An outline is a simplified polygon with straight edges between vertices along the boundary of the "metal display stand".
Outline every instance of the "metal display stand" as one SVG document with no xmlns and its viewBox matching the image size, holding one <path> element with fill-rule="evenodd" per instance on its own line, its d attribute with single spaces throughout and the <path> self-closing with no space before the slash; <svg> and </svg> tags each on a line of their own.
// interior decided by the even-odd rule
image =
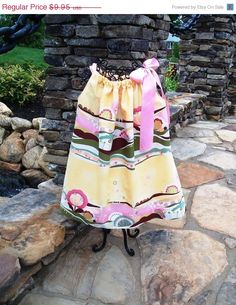
<svg viewBox="0 0 236 305">
<path fill-rule="evenodd" d="M 134 229 L 134 233 L 133 231 L 132 233 L 130 229 L 122 229 L 123 235 L 123 240 L 125 249 L 128 254 L 128 255 L 133 256 L 135 255 L 135 251 L 131 248 L 129 248 L 128 243 L 128 237 L 132 238 L 136 238 L 139 235 L 140 231 L 139 229 Z M 103 239 L 101 245 L 96 245 L 98 244 L 93 245 L 92 248 L 93 252 L 98 252 L 104 249 L 106 245 L 108 233 L 109 235 L 111 231 L 111 229 L 102 229 L 103 233 Z"/>
</svg>

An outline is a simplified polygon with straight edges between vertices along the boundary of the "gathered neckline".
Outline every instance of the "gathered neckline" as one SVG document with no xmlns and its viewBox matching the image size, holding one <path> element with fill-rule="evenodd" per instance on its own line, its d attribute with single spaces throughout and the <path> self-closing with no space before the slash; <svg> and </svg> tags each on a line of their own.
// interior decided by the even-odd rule
<svg viewBox="0 0 236 305">
<path fill-rule="evenodd" d="M 96 63 L 93 63 L 90 67 L 90 69 L 93 77 L 93 75 L 95 75 L 101 79 L 99 80 L 101 80 L 107 83 L 118 84 L 130 84 L 134 82 L 131 78 L 129 78 L 125 77 L 124 79 L 120 80 L 119 79 L 115 80 L 111 80 L 107 77 L 103 75 L 98 71 L 97 72 L 97 67 Z"/>
<path fill-rule="evenodd" d="M 131 86 L 138 83 L 135 82 L 135 81 L 130 78 L 126 78 L 123 80 L 111 80 L 107 77 L 103 75 L 96 70 L 90 72 L 92 72 L 91 78 L 92 77 L 96 77 L 98 80 L 98 82 L 103 82 L 101 83 L 108 84 L 114 86 Z"/>
</svg>

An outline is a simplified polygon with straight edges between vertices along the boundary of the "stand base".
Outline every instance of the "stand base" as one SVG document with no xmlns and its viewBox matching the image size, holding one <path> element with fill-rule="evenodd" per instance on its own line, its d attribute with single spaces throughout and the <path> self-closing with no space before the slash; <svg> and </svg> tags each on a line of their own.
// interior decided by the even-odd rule
<svg viewBox="0 0 236 305">
<path fill-rule="evenodd" d="M 134 233 L 133 231 L 132 233 L 130 229 L 122 229 L 123 235 L 123 239 L 126 252 L 131 256 L 133 256 L 135 255 L 135 251 L 131 248 L 129 248 L 128 243 L 128 238 L 126 237 L 135 238 L 136 238 L 140 232 L 139 229 L 134 229 Z M 93 253 L 94 252 L 98 252 L 102 250 L 103 250 L 106 245 L 108 233 L 109 235 L 111 231 L 110 229 L 102 229 L 103 231 L 103 240 L 101 244 L 102 245 L 97 245 L 97 244 L 92 246 Z"/>
</svg>

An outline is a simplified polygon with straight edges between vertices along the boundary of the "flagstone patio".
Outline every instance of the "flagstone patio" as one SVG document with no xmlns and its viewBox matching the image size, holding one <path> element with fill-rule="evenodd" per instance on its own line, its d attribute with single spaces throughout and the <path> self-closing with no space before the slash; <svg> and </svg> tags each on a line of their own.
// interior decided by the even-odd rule
<svg viewBox="0 0 236 305">
<path fill-rule="evenodd" d="M 40 186 L 38 191 L 27 190 L 28 203 L 20 207 L 19 199 L 3 200 L 0 204 L 1 237 L 0 242 L 0 255 L 0 277 L 4 283 L 0 283 L 0 290 L 6 294 L 14 294 L 7 284 L 19 275 L 21 266 L 18 261 L 32 271 L 23 270 L 27 281 L 21 278 L 18 288 L 28 284 L 29 289 L 16 299 L 14 304 L 27 305 L 193 305 L 236 305 L 236 154 L 236 117 L 226 117 L 224 122 L 200 121 L 177 130 L 176 136 L 172 140 L 172 148 L 187 203 L 186 218 L 171 221 L 154 220 L 140 227 L 142 233 L 135 239 L 129 239 L 129 244 L 135 251 L 136 255 L 131 257 L 125 252 L 121 235 L 115 231 L 110 234 L 105 249 L 97 253 L 91 252 L 91 246 L 102 240 L 101 230 L 80 226 L 74 229 L 74 224 L 57 213 L 60 190 L 51 181 Z M 40 205 L 32 204 L 33 196 L 41 197 L 44 191 L 44 213 L 40 216 L 29 217 L 29 214 L 38 211 Z M 68 241 L 61 252 L 56 251 L 65 238 L 65 231 Z M 4 225 L 2 223 L 10 218 L 12 222 Z M 4 304 L 4 296 L 0 296 L 0 304 Z M 1 269 L 2 262 L 5 262 L 5 268 Z M 22 233 L 22 225 L 26 226 Z M 9 256 L 3 255 L 10 252 Z"/>
</svg>

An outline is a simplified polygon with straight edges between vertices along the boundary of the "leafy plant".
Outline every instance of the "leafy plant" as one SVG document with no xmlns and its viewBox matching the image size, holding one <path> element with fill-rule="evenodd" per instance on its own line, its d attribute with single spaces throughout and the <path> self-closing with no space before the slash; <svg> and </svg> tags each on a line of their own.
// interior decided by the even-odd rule
<svg viewBox="0 0 236 305">
<path fill-rule="evenodd" d="M 178 42 L 174 42 L 170 53 L 168 56 L 168 58 L 171 62 L 176 63 L 179 61 L 179 56 L 180 58 L 179 51 L 179 44 Z"/>
<path fill-rule="evenodd" d="M 19 15 L 13 14 L 12 15 L 0 14 L 0 27 L 9 26 L 13 25 L 14 23 L 17 19 Z"/>
<path fill-rule="evenodd" d="M 0 102 L 13 102 L 17 103 L 21 105 L 31 102 L 35 100 L 38 94 L 42 91 L 44 83 L 44 73 L 42 69 L 35 68 L 35 67 L 29 64 L 25 63 L 24 65 L 6 65 L 0 66 Z"/>
<path fill-rule="evenodd" d="M 167 91 L 176 91 L 177 88 L 179 83 L 177 78 L 165 77 L 164 82 L 165 87 Z"/>
<path fill-rule="evenodd" d="M 171 20 L 172 23 L 177 26 L 181 24 L 182 22 L 182 15 L 170 14 L 169 15 L 169 16 Z"/>
<path fill-rule="evenodd" d="M 4 27 L 13 25 L 16 19 L 17 19 L 17 15 L 10 15 L 0 14 L 0 27 Z M 0 38 L 0 44 L 3 44 L 4 42 L 3 38 L 2 37 L 1 35 Z"/>
<path fill-rule="evenodd" d="M 18 45 L 27 47 L 43 49 L 43 43 L 45 36 L 45 25 L 44 21 L 41 21 L 40 25 L 38 29 L 35 33 L 28 35 L 19 41 Z"/>
<path fill-rule="evenodd" d="M 170 63 L 165 73 L 164 78 L 164 85 L 166 90 L 169 91 L 176 91 L 177 88 L 179 83 L 179 77 L 178 77 L 176 65 L 172 63 L 171 65 Z"/>
</svg>

